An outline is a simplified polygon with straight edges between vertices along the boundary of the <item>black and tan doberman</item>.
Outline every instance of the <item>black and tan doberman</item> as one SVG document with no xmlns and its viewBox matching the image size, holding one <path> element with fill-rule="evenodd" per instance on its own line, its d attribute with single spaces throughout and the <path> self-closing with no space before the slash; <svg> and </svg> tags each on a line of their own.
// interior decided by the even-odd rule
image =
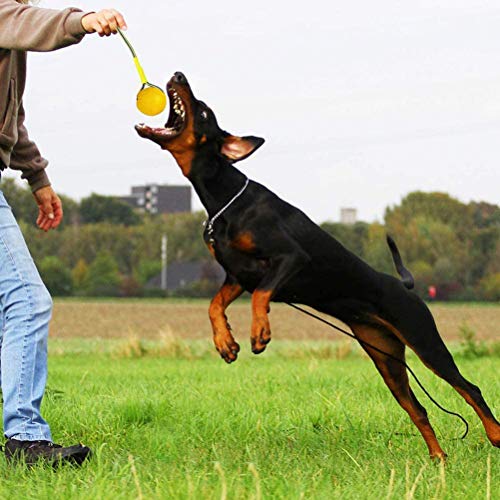
<svg viewBox="0 0 500 500">
<path fill-rule="evenodd" d="M 250 180 L 234 166 L 235 162 L 245 159 L 263 144 L 264 140 L 253 136 L 237 137 L 220 129 L 213 111 L 204 103 L 196 99 L 184 75 L 177 72 L 167 85 L 171 106 L 169 119 L 164 128 L 152 128 L 142 124 L 136 127 L 140 136 L 150 139 L 172 154 L 186 177 L 192 184 L 209 215 L 204 237 L 210 251 L 227 272 L 225 283 L 211 302 L 209 313 L 216 348 L 225 361 L 230 363 L 236 360 L 239 348 L 231 332 L 225 313 L 227 307 L 245 291 L 252 293 L 252 313 L 251 342 L 253 353 L 263 352 L 272 337 L 268 316 L 271 301 L 301 303 L 337 318 L 347 324 L 373 361 L 393 395 L 408 414 L 423 436 L 432 457 L 444 459 L 445 455 L 428 420 L 426 411 L 410 389 L 406 367 L 392 358 L 404 360 L 406 347 L 411 348 L 432 371 L 452 385 L 474 409 L 482 421 L 489 439 L 494 446 L 500 447 L 500 425 L 483 398 L 479 389 L 462 376 L 438 332 L 432 315 L 422 300 L 410 290 L 412 277 L 404 268 L 393 240 L 389 243 L 398 272 L 403 276 L 403 282 L 389 275 L 376 271 L 311 221 L 303 212 L 281 199 L 261 184 Z M 365 345 L 363 341 L 392 356 L 387 356 Z"/>
</svg>

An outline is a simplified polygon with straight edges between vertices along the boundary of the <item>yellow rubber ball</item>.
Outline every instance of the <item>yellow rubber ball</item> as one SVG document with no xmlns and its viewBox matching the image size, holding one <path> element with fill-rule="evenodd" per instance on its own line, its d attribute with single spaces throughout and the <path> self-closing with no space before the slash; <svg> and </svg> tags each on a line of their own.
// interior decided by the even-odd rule
<svg viewBox="0 0 500 500">
<path fill-rule="evenodd" d="M 161 113 L 165 110 L 167 102 L 166 94 L 160 89 L 155 87 L 147 87 L 138 92 L 137 98 L 137 107 L 141 113 L 149 116 L 153 116 L 157 115 Z"/>
</svg>

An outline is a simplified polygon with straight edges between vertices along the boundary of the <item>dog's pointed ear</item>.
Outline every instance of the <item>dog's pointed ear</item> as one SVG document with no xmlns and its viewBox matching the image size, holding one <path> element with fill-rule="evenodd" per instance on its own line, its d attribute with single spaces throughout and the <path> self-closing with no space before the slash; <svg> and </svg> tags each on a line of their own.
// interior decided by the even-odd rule
<svg viewBox="0 0 500 500">
<path fill-rule="evenodd" d="M 264 144 L 265 140 L 261 138 L 252 136 L 239 137 L 228 134 L 225 137 L 221 147 L 221 154 L 228 160 L 233 163 L 246 159 L 252 154 L 261 146 Z"/>
</svg>

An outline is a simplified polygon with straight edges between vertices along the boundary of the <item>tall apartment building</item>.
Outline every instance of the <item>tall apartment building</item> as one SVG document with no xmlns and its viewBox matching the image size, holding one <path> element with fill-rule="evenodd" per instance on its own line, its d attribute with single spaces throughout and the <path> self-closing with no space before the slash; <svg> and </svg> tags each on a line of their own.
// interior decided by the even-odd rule
<svg viewBox="0 0 500 500">
<path fill-rule="evenodd" d="M 192 190 L 191 186 L 182 186 L 166 185 L 148 184 L 150 185 L 136 186 L 132 187 L 130 195 L 119 198 L 134 207 L 142 210 L 147 213 L 154 214 L 161 214 L 185 212 L 191 212 L 192 207 L 191 202 Z"/>
</svg>

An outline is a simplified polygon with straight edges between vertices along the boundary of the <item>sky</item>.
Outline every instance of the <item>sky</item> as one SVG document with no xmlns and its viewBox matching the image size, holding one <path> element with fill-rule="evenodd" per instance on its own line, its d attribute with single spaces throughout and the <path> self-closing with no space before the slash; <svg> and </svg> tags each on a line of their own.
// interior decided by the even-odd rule
<svg viewBox="0 0 500 500">
<path fill-rule="evenodd" d="M 252 179 L 262 183 L 318 221 L 339 220 L 340 207 L 357 207 L 359 220 L 382 221 L 386 206 L 398 204 L 405 195 L 415 190 L 447 192 L 461 200 L 500 203 L 500 3 L 492 1 L 437 0 L 391 1 L 387 0 L 307 1 L 161 0 L 74 1 L 42 0 L 40 7 L 63 8 L 72 4 L 88 12 L 111 6 L 123 12 L 129 25 L 128 35 L 136 49 L 150 81 L 163 87 L 175 70 L 184 71 L 196 95 L 213 109 L 221 126 L 233 134 L 263 136 L 267 143 L 253 156 L 237 166 Z M 29 133 L 50 163 L 49 172 L 55 190 L 79 199 L 93 192 L 108 195 L 128 194 L 131 186 L 149 183 L 188 184 L 171 156 L 152 143 L 139 138 L 133 129 L 134 123 L 163 124 L 167 117 L 144 118 L 135 108 L 135 96 L 141 85 L 126 47 L 118 37 L 104 38 L 89 34 L 79 45 L 48 54 L 30 54 L 25 104 Z M 202 208 L 194 194 L 194 208 Z"/>
</svg>

